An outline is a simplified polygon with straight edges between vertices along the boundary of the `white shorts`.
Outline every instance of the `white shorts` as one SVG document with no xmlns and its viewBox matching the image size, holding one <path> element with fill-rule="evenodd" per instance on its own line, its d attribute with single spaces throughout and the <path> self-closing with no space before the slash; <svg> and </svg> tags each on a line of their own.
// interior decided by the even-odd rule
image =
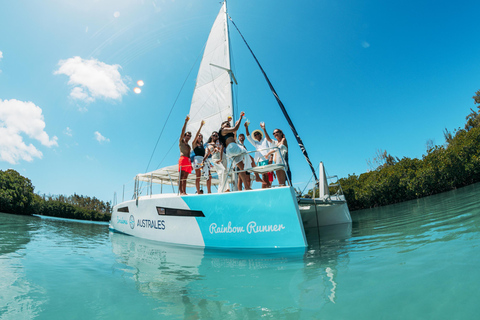
<svg viewBox="0 0 480 320">
<path fill-rule="evenodd" d="M 245 170 L 249 168 L 251 168 L 251 162 L 246 150 L 235 143 L 230 143 L 227 147 L 226 152 L 227 156 L 232 159 L 234 165 L 237 165 L 238 163 L 243 161 Z"/>
<path fill-rule="evenodd" d="M 275 163 L 278 164 L 285 164 L 284 161 L 285 158 L 287 153 L 287 147 L 284 145 L 280 145 L 278 150 L 275 153 Z M 280 155 L 281 153 L 281 157 Z"/>
<path fill-rule="evenodd" d="M 201 164 L 203 160 L 203 157 L 201 156 L 194 156 L 194 160 L 193 165 L 192 165 L 195 170 L 203 168 Z"/>
</svg>

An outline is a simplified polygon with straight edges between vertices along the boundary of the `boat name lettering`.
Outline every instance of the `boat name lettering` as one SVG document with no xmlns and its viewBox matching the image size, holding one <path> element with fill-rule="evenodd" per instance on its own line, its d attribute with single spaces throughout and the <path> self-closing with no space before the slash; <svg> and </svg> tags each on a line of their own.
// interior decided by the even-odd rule
<svg viewBox="0 0 480 320">
<path fill-rule="evenodd" d="M 255 233 L 272 232 L 278 232 L 286 228 L 283 224 L 267 225 L 259 225 L 254 221 L 249 222 L 246 228 L 237 226 L 232 227 L 231 221 L 230 220 L 226 226 L 223 225 L 219 226 L 215 223 L 212 223 L 209 228 L 209 232 L 212 234 L 221 233 L 244 233 L 245 231 L 249 234 Z"/>
<path fill-rule="evenodd" d="M 219 228 L 216 223 L 212 223 L 209 228 L 209 230 L 211 234 L 216 233 L 241 233 L 245 232 L 244 227 L 232 227 L 231 225 L 231 221 L 229 221 L 227 226 L 226 227 L 222 225 Z"/>
<path fill-rule="evenodd" d="M 128 225 L 128 221 L 124 219 L 121 217 L 117 216 L 117 223 L 119 224 L 123 224 Z"/>
<path fill-rule="evenodd" d="M 165 221 L 163 220 L 156 220 L 142 219 L 138 219 L 137 224 L 138 227 L 147 228 L 153 228 L 161 230 L 165 230 Z"/>
<path fill-rule="evenodd" d="M 259 225 L 258 227 L 256 221 L 252 221 L 248 223 L 247 228 L 247 233 L 251 234 L 252 233 L 272 232 L 278 232 L 286 228 L 283 224 L 276 225 Z"/>
</svg>

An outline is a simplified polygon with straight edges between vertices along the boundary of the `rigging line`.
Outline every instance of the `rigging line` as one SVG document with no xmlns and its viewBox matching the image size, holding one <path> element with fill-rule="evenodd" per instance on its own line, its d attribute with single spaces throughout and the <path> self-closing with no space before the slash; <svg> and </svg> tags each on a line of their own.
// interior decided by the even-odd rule
<svg viewBox="0 0 480 320">
<path fill-rule="evenodd" d="M 202 49 L 196 59 L 183 83 L 177 96 L 172 106 L 163 126 L 155 145 L 154 149 L 152 153 L 149 161 L 145 170 L 145 174 L 147 172 L 155 152 L 161 137 L 163 133 L 169 118 L 175 106 L 184 87 L 189 77 L 199 58 L 202 54 L 205 48 L 206 44 L 206 41 Z"/>
<path fill-rule="evenodd" d="M 301 192 L 301 195 L 303 195 L 305 190 L 308 186 L 308 185 L 312 179 L 313 177 L 313 175 L 312 175 L 304 188 Z"/>
<path fill-rule="evenodd" d="M 156 168 L 157 169 L 159 168 L 162 163 L 165 159 L 166 157 L 169 153 L 177 141 L 175 140 L 170 148 L 165 154 L 165 155 L 160 162 Z"/>
<path fill-rule="evenodd" d="M 252 50 L 246 41 L 243 35 L 238 28 L 230 16 L 228 16 L 229 19 L 238 32 L 248 48 L 260 69 L 266 80 L 275 98 L 291 129 L 304 156 L 315 178 L 315 181 L 318 182 L 318 179 L 313 166 L 309 158 L 306 150 L 304 145 L 289 116 L 283 104 L 269 79 L 259 62 Z"/>
</svg>

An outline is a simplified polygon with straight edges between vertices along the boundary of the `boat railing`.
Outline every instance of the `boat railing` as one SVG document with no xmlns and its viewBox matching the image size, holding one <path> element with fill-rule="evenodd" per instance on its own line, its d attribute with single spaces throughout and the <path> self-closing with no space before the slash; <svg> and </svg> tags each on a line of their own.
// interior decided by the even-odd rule
<svg viewBox="0 0 480 320">
<path fill-rule="evenodd" d="M 327 176 L 328 187 L 329 187 L 331 196 L 335 196 L 340 197 L 338 196 L 343 196 L 343 190 L 339 181 L 339 179 L 337 175 L 332 175 L 334 176 Z"/>
<path fill-rule="evenodd" d="M 275 146 L 275 147 L 266 148 L 262 149 L 251 150 L 251 151 L 246 150 L 244 153 L 248 154 L 260 152 L 260 153 L 265 152 L 275 151 L 274 155 L 275 154 L 279 155 L 280 159 L 279 163 L 275 163 L 258 166 L 252 158 L 252 162 L 256 165 L 252 166 L 248 166 L 248 168 L 241 170 L 236 167 L 230 158 L 230 163 L 228 173 L 237 174 L 243 172 L 251 172 L 261 174 L 263 174 L 275 171 L 280 170 L 284 171 L 285 173 L 286 180 L 291 187 L 292 184 L 287 173 L 287 169 L 288 170 L 286 161 L 282 154 L 279 147 Z"/>
<path fill-rule="evenodd" d="M 153 184 L 161 184 L 161 189 L 160 193 L 163 193 L 163 185 L 171 185 L 173 193 L 177 193 L 174 187 L 179 185 L 181 181 L 178 171 L 178 166 L 165 167 L 161 172 L 152 172 L 145 174 L 140 174 L 135 177 L 133 195 L 132 199 L 137 200 L 146 190 L 146 195 L 151 197 L 154 193 L 153 188 Z M 280 157 L 279 163 L 273 163 L 259 166 L 256 164 L 240 171 L 234 164 L 231 158 L 229 164 L 225 170 L 224 185 L 231 184 L 232 190 L 236 190 L 237 181 L 239 173 L 244 172 L 263 174 L 280 170 L 285 172 L 286 183 L 291 186 L 292 184 L 287 173 L 287 166 L 286 161 L 279 147 L 274 146 L 269 148 L 248 151 L 246 149 L 244 153 L 250 155 L 257 152 L 266 153 L 274 150 L 276 155 Z M 194 187 L 196 180 L 195 170 L 185 178 L 188 187 Z M 216 186 L 220 184 L 219 180 L 220 176 L 218 174 L 211 177 L 213 181 L 212 186 Z M 206 186 L 208 178 L 201 174 L 200 181 L 201 186 Z M 211 173 L 217 173 L 214 169 L 209 167 Z M 252 163 L 254 161 L 252 156 Z"/>
</svg>

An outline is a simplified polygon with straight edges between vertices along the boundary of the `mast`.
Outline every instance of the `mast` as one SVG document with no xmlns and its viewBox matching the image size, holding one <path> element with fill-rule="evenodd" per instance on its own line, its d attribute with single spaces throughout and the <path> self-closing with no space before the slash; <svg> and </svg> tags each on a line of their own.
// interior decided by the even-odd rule
<svg viewBox="0 0 480 320">
<path fill-rule="evenodd" d="M 228 55 L 228 59 L 230 67 L 231 67 L 231 56 L 230 37 L 228 25 L 227 3 L 227 2 L 228 1 L 224 0 L 224 2 L 223 6 L 225 10 L 225 23 L 226 35 L 227 43 Z M 235 77 L 233 76 L 233 72 L 230 68 L 229 73 L 230 81 L 231 93 L 232 91 L 231 97 L 232 115 L 233 123 L 237 122 L 236 121 L 235 112 L 234 100 L 233 93 L 233 81 L 234 79 L 236 83 Z"/>
</svg>

